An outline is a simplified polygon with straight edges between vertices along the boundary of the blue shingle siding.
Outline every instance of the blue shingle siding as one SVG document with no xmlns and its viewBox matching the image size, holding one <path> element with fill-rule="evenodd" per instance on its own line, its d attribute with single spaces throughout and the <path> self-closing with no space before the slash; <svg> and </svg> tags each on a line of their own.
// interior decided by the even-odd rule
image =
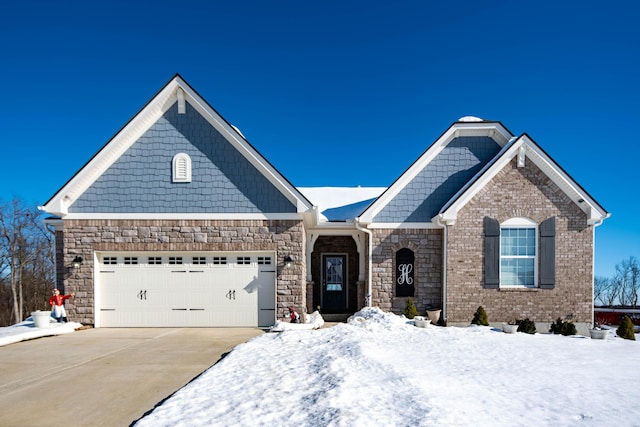
<svg viewBox="0 0 640 427">
<path fill-rule="evenodd" d="M 69 208 L 70 213 L 286 213 L 296 212 L 296 206 L 288 200 L 245 158 L 195 110 L 187 103 L 186 114 L 178 115 L 176 103 L 100 177 Z M 188 183 L 172 183 L 172 160 L 174 155 L 181 152 L 188 154 L 192 161 L 192 181 Z"/>
<path fill-rule="evenodd" d="M 458 137 L 453 140 L 408 184 L 374 217 L 374 222 L 390 222 L 394 223 L 411 222 L 429 222 L 439 211 L 442 206 L 474 176 L 477 172 L 499 152 L 500 147 L 495 141 L 488 137 Z"/>
</svg>

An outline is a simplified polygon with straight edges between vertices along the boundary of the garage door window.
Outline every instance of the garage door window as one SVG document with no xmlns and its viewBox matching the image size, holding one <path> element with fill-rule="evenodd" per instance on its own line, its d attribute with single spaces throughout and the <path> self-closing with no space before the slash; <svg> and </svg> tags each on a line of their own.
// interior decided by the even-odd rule
<svg viewBox="0 0 640 427">
<path fill-rule="evenodd" d="M 161 265 L 162 263 L 162 258 L 160 257 L 148 257 L 148 264 L 151 265 Z"/>
<path fill-rule="evenodd" d="M 124 257 L 124 264 L 127 265 L 137 265 L 138 263 L 138 258 L 136 257 Z"/>
<path fill-rule="evenodd" d="M 237 264 L 240 265 L 250 265 L 250 257 L 237 257 Z"/>
<path fill-rule="evenodd" d="M 213 264 L 216 265 L 226 265 L 227 263 L 227 258 L 225 257 L 213 257 Z"/>
<path fill-rule="evenodd" d="M 271 257 L 258 257 L 258 264 L 261 265 L 271 265 Z"/>
<path fill-rule="evenodd" d="M 117 257 L 104 257 L 103 260 L 103 264 L 106 265 L 116 265 L 117 263 Z"/>
<path fill-rule="evenodd" d="M 169 264 L 172 265 L 182 265 L 183 263 L 183 258 L 181 257 L 169 257 Z"/>
<path fill-rule="evenodd" d="M 205 265 L 206 263 L 206 257 L 193 257 L 192 262 L 193 265 Z"/>
</svg>

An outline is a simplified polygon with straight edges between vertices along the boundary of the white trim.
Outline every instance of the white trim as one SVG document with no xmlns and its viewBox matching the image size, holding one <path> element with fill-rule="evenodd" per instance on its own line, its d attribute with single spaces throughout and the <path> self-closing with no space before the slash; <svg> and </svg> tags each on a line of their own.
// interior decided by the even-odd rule
<svg viewBox="0 0 640 427">
<path fill-rule="evenodd" d="M 367 224 L 367 228 L 372 229 L 437 229 L 442 228 L 436 224 L 432 222 L 417 222 L 415 223 L 373 223 Z"/>
<path fill-rule="evenodd" d="M 445 205 L 439 216 L 444 221 L 450 224 L 455 222 L 458 212 L 479 192 L 506 166 L 521 152 L 521 147 L 525 147 L 526 156 L 539 168 L 579 207 L 587 214 L 587 225 L 593 225 L 599 221 L 609 217 L 608 213 L 601 208 L 585 191 L 581 190 L 577 183 L 571 178 L 525 134 L 506 146 L 495 161 L 490 163 L 483 169 Z"/>
<path fill-rule="evenodd" d="M 176 79 L 174 79 L 141 111 L 127 124 L 63 187 L 57 193 L 45 207 L 46 211 L 52 214 L 63 216 L 67 214 L 69 206 L 83 193 L 120 157 L 166 112 L 175 101 L 175 95 Z"/>
<path fill-rule="evenodd" d="M 196 213 L 70 213 L 63 218 L 66 220 L 302 220 L 302 215 L 298 213 Z"/>
<path fill-rule="evenodd" d="M 454 138 L 468 136 L 487 136 L 493 139 L 496 143 L 502 147 L 508 143 L 513 137 L 507 129 L 497 122 L 456 122 L 435 141 L 420 158 L 413 163 L 372 205 L 368 207 L 360 217 L 360 223 L 371 223 L 384 207 L 396 197 L 403 188 L 408 185 Z"/>
<path fill-rule="evenodd" d="M 178 88 L 177 91 L 178 110 L 178 114 L 186 114 L 186 105 L 185 101 L 184 92 L 181 88 Z"/>
<path fill-rule="evenodd" d="M 538 227 L 537 223 L 529 218 L 523 217 L 515 217 L 508 219 L 499 225 L 502 228 L 513 228 Z"/>
<path fill-rule="evenodd" d="M 63 229 L 64 223 L 63 219 L 57 218 L 47 218 L 43 220 L 44 225 L 49 225 L 53 227 L 55 231 L 59 231 Z"/>
<path fill-rule="evenodd" d="M 513 217 L 500 224 L 500 233 L 499 264 L 500 282 L 499 286 L 501 289 L 526 288 L 539 288 L 538 279 L 539 267 L 538 263 L 540 247 L 539 246 L 539 224 L 529 218 L 523 217 Z M 535 254 L 533 257 L 529 255 L 525 256 L 511 255 L 502 255 L 502 247 L 503 229 L 530 229 L 534 230 L 534 246 Z M 533 259 L 534 275 L 532 285 L 507 285 L 503 284 L 503 277 L 502 262 L 503 258 L 514 259 Z"/>
<path fill-rule="evenodd" d="M 531 140 L 525 135 L 523 138 L 527 146 L 527 155 L 532 162 L 539 168 L 582 210 L 587 214 L 587 221 L 589 225 L 593 225 L 609 217 L 611 215 L 603 210 L 594 199 L 589 196 L 578 184 L 561 169 Z"/>
<path fill-rule="evenodd" d="M 517 165 L 520 169 L 521 168 L 525 166 L 526 152 L 526 145 L 521 145 L 518 152 L 518 158 Z"/>
</svg>

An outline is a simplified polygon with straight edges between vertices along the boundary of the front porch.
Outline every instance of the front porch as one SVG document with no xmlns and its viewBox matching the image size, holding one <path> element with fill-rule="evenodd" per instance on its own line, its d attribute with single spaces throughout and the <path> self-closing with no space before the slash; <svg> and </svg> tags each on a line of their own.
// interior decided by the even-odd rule
<svg viewBox="0 0 640 427">
<path fill-rule="evenodd" d="M 320 311 L 324 319 L 328 321 L 344 321 L 351 315 L 365 306 L 367 292 L 364 278 L 364 252 L 364 244 L 359 252 L 356 242 L 357 237 L 350 235 L 322 235 L 314 238 L 311 250 L 307 253 L 309 264 L 307 286 L 307 312 Z"/>
</svg>

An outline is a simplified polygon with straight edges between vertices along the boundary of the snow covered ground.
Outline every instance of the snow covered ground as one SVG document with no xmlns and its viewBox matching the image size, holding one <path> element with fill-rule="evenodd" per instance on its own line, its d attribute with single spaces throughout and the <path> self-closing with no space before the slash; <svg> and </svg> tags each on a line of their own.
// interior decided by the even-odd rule
<svg viewBox="0 0 640 427">
<path fill-rule="evenodd" d="M 263 425 L 334 426 L 577 426 L 640 426 L 640 343 L 617 338 L 612 330 L 607 340 L 549 335 L 506 334 L 488 327 L 472 326 L 467 328 L 439 327 L 416 328 L 404 318 L 372 308 L 357 313 L 348 323 L 317 330 L 291 330 L 263 335 L 237 347 L 225 358 L 175 394 L 136 425 L 141 426 Z"/>
<path fill-rule="evenodd" d="M 72 322 L 64 323 L 58 323 L 52 320 L 49 328 L 36 328 L 32 319 L 29 317 L 24 321 L 8 327 L 0 327 L 0 347 L 10 344 L 26 340 L 48 336 L 59 335 L 73 332 L 83 326 L 79 323 Z"/>
</svg>

